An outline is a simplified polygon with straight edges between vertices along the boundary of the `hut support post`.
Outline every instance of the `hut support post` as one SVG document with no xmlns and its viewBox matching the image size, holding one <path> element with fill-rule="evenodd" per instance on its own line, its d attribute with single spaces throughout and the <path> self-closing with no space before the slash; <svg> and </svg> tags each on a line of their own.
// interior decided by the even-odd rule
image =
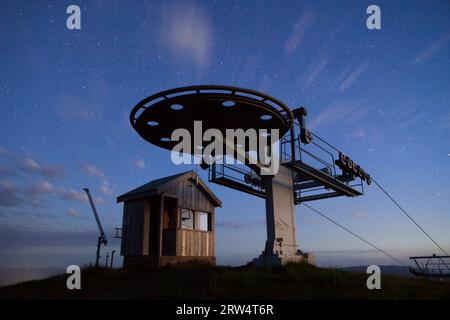
<svg viewBox="0 0 450 320">
<path fill-rule="evenodd" d="M 160 208 L 159 217 L 159 241 L 158 256 L 160 257 L 162 256 L 163 236 L 163 228 L 164 208 L 164 193 L 161 193 L 159 201 L 160 203 L 160 205 L 159 210 Z M 161 258 L 160 260 L 159 258 L 159 264 L 160 262 Z"/>
</svg>

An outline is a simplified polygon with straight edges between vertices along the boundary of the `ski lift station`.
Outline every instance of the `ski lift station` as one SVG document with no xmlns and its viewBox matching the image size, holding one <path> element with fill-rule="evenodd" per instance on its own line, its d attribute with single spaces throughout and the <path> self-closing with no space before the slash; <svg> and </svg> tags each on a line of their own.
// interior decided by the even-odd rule
<svg viewBox="0 0 450 320">
<path fill-rule="evenodd" d="M 155 180 L 122 195 L 117 198 L 117 202 L 123 202 L 123 217 L 121 253 L 124 257 L 124 267 L 158 267 L 182 262 L 199 261 L 215 264 L 214 241 L 214 209 L 221 206 L 221 202 L 202 180 L 192 171 L 182 173 Z"/>
<path fill-rule="evenodd" d="M 296 239 L 295 206 L 302 205 L 326 219 L 402 265 L 406 264 L 307 204 L 308 202 L 345 196 L 350 198 L 364 195 L 364 185 L 375 184 L 445 255 L 410 257 L 418 266 L 410 271 L 417 276 L 436 278 L 450 278 L 448 260 L 450 256 L 380 184 L 347 155 L 308 129 L 306 123 L 307 110 L 303 107 L 291 109 L 279 100 L 257 91 L 227 86 L 202 85 L 178 88 L 157 93 L 139 102 L 133 109 L 130 115 L 131 125 L 144 140 L 161 148 L 197 157 L 197 150 L 204 150 L 209 145 L 200 139 L 188 142 L 188 151 L 174 151 L 176 142 L 169 138 L 178 128 L 192 136 L 196 137 L 196 123 L 219 134 L 220 138 L 216 138 L 219 145 L 233 150 L 231 157 L 240 161 L 230 163 L 223 161 L 226 154 L 214 152 L 206 156 L 202 155 L 196 164 L 208 173 L 209 182 L 264 199 L 265 203 L 266 241 L 261 254 L 252 261 L 258 267 L 283 265 L 290 262 L 303 262 L 314 264 L 314 254 L 300 250 Z M 178 263 L 197 261 L 215 264 L 215 209 L 223 204 L 199 176 L 196 169 L 151 181 L 118 197 L 117 203 L 124 202 L 122 228 L 116 228 L 116 238 L 121 238 L 121 254 L 124 258 L 124 267 L 159 267 Z M 277 157 L 279 166 L 277 170 L 272 171 L 261 155 L 250 155 L 256 151 L 255 144 L 250 142 L 251 138 L 224 135 L 228 130 L 254 131 L 257 142 L 272 140 L 271 144 L 267 146 L 272 158 Z M 99 229 L 95 266 L 99 265 L 101 245 L 108 243 L 88 187 L 85 189 Z M 111 268 L 115 251 L 111 252 Z"/>
<path fill-rule="evenodd" d="M 266 130 L 277 130 L 279 134 L 279 152 L 281 165 L 276 173 L 266 175 L 267 165 L 258 159 L 252 162 L 247 158 L 256 150 L 247 143 L 228 139 L 222 140 L 224 147 L 231 146 L 247 160 L 237 165 L 218 162 L 205 163 L 203 158 L 200 168 L 208 171 L 208 180 L 213 183 L 264 199 L 267 237 L 263 252 L 252 262 L 257 266 L 278 266 L 290 262 L 314 262 L 313 254 L 302 252 L 296 243 L 295 206 L 311 201 L 343 196 L 354 197 L 363 195 L 363 183 L 372 184 L 370 175 L 343 153 L 307 129 L 305 118 L 308 112 L 303 107 L 291 109 L 279 100 L 257 91 L 227 86 L 192 86 L 169 90 L 155 94 L 139 102 L 133 109 L 130 115 L 131 125 L 143 139 L 166 150 L 172 150 L 177 143 L 170 139 L 173 132 L 180 128 L 195 136 L 194 122 L 201 120 L 204 130 L 215 129 L 224 135 L 228 129 L 255 130 L 259 132 Z M 153 181 L 118 197 L 117 202 L 124 202 L 122 240 L 121 249 L 125 267 L 143 265 L 158 266 L 194 260 L 200 260 L 214 263 L 214 207 L 221 207 L 221 202 L 195 173 L 191 171 Z M 191 150 L 202 150 L 208 146 L 201 142 L 198 146 L 194 140 Z M 258 134 L 257 141 L 267 141 L 267 135 Z M 224 155 L 214 155 L 214 159 Z"/>
</svg>

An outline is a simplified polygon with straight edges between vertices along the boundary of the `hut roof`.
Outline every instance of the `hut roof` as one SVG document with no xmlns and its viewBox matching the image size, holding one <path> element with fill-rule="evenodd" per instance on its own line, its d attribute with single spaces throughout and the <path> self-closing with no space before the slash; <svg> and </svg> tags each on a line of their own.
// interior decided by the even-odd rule
<svg viewBox="0 0 450 320">
<path fill-rule="evenodd" d="M 117 197 L 117 203 L 122 202 L 130 200 L 135 200 L 162 193 L 169 188 L 174 185 L 182 182 L 187 180 L 198 181 L 197 187 L 201 189 L 215 206 L 221 207 L 222 204 L 219 198 L 213 193 L 202 179 L 193 171 L 187 171 L 182 173 L 181 173 L 170 176 L 165 177 L 151 181 L 150 182 L 132 190 Z"/>
</svg>

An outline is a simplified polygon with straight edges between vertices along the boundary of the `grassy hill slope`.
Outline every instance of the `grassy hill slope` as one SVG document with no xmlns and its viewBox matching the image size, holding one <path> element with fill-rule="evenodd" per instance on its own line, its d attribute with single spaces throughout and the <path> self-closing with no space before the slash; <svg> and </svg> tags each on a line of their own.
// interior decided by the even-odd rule
<svg viewBox="0 0 450 320">
<path fill-rule="evenodd" d="M 194 299 L 356 299 L 450 299 L 450 282 L 405 278 L 394 276 L 382 276 L 381 290 L 368 290 L 366 286 L 367 273 L 351 273 L 340 270 L 318 268 L 304 264 L 290 264 L 280 268 L 257 269 L 247 266 L 238 268 L 197 265 L 174 266 L 155 270 L 146 270 L 136 271 L 119 269 L 87 268 L 82 271 L 81 290 L 67 290 L 66 285 L 67 274 L 56 276 L 43 280 L 31 281 L 0 288 L 0 299 Z"/>
</svg>

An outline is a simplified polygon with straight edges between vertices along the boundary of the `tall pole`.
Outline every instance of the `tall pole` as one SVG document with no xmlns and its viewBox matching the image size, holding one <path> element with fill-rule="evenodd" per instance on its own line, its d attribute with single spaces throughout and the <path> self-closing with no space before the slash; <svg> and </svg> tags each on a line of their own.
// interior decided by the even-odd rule
<svg viewBox="0 0 450 320">
<path fill-rule="evenodd" d="M 93 212 L 95 217 L 100 234 L 98 238 L 96 256 L 96 262 L 95 266 L 97 267 L 99 266 L 100 252 L 101 244 L 103 244 L 106 246 L 108 242 L 105 234 L 100 220 L 94 203 L 92 197 L 88 188 L 83 188 L 87 195 Z"/>
<path fill-rule="evenodd" d="M 88 188 L 83 188 L 83 189 L 87 194 L 90 204 L 92 209 L 100 232 L 100 236 L 102 237 L 102 242 L 106 245 L 108 242 L 105 234 L 101 223 L 99 217 L 94 203 L 92 197 Z"/>
<path fill-rule="evenodd" d="M 108 265 L 109 258 L 109 254 L 108 252 L 106 256 L 106 261 L 105 266 L 107 269 Z"/>
<path fill-rule="evenodd" d="M 95 266 L 97 267 L 99 266 L 100 254 L 100 249 L 102 242 L 102 237 L 100 236 L 99 235 L 97 245 L 96 258 L 96 262 Z"/>
<path fill-rule="evenodd" d="M 110 267 L 111 268 L 113 268 L 113 263 L 114 255 L 116 251 L 117 250 L 112 250 L 111 256 Z"/>
</svg>

